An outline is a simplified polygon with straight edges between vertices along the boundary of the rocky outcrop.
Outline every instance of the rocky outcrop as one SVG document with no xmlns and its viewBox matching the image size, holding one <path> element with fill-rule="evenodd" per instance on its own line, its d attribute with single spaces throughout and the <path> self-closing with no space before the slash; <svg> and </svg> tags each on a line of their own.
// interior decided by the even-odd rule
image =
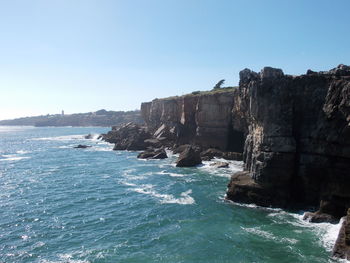
<svg viewBox="0 0 350 263">
<path fill-rule="evenodd" d="M 339 219 L 350 205 L 350 179 L 349 175 L 350 167 L 350 68 L 341 64 L 336 68 L 327 72 L 317 72 L 308 71 L 307 75 L 295 76 L 286 75 L 279 69 L 265 68 L 259 73 L 246 69 L 240 72 L 240 84 L 233 112 L 238 114 L 232 117 L 239 122 L 247 124 L 247 135 L 244 148 L 244 157 L 246 176 L 250 177 L 251 181 L 246 180 L 243 184 L 235 176 L 230 181 L 227 198 L 235 201 L 252 202 L 268 206 L 272 205 L 283 207 L 297 204 L 318 206 L 321 200 L 321 211 L 324 204 L 329 204 L 320 213 L 329 214 Z"/>
<path fill-rule="evenodd" d="M 243 152 L 244 137 L 242 127 L 235 126 L 240 130 L 234 130 L 232 123 L 232 112 L 234 100 L 235 89 L 231 88 L 199 93 L 163 99 L 156 99 L 151 102 L 142 103 L 141 108 L 141 113 L 149 129 L 155 137 L 165 137 L 171 139 L 172 143 L 176 145 L 187 144 L 194 144 L 204 149 L 211 148 L 216 148 L 222 150 L 227 150 Z"/>
<path fill-rule="evenodd" d="M 164 149 L 162 148 L 158 149 L 154 149 L 152 148 L 140 153 L 137 157 L 137 158 L 144 159 L 163 159 L 168 158 L 168 157 Z"/>
<path fill-rule="evenodd" d="M 79 145 L 72 147 L 75 148 L 79 149 L 83 149 L 88 148 L 93 146 L 79 144 Z"/>
<path fill-rule="evenodd" d="M 108 142 L 116 144 L 112 150 L 143 150 L 147 148 L 151 143 L 146 141 L 151 138 L 151 134 L 147 130 L 147 128 L 133 123 L 128 123 L 119 127 L 113 127 L 111 131 L 106 134 L 103 134 L 103 139 Z"/>
<path fill-rule="evenodd" d="M 227 162 L 213 162 L 215 163 L 211 163 L 210 166 L 217 168 L 227 168 L 229 167 L 229 163 Z"/>
<path fill-rule="evenodd" d="M 234 160 L 241 161 L 243 160 L 243 156 L 242 153 L 233 152 L 223 151 L 214 148 L 210 148 L 201 152 L 200 155 L 203 161 L 204 160 L 209 161 L 215 157 L 222 158 L 229 160 Z"/>
<path fill-rule="evenodd" d="M 333 250 L 333 256 L 345 259 L 350 260 L 350 209 L 348 209 L 347 214 L 344 218 L 336 243 Z"/>
<path fill-rule="evenodd" d="M 200 156 L 200 152 L 193 147 L 191 146 L 189 146 L 181 152 L 176 162 L 176 166 L 179 167 L 190 167 L 195 166 L 202 163 L 201 157 Z"/>
</svg>

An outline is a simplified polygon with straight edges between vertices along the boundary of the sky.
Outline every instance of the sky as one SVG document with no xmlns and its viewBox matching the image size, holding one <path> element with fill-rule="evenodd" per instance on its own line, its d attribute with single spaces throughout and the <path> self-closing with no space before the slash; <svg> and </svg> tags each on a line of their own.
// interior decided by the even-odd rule
<svg viewBox="0 0 350 263">
<path fill-rule="evenodd" d="M 184 94 L 199 90 L 210 90 L 220 79 L 225 79 L 228 86 L 238 85 L 240 71 L 246 67 L 259 72 L 265 65 L 280 68 L 287 74 L 304 74 L 308 68 L 316 71 L 332 69 L 339 64 L 350 64 L 350 39 L 349 0 L 211 0 L 86 0 L 82 1 L 76 0 L 0 0 L 0 119 L 59 113 L 63 110 L 67 113 L 89 112 L 101 109 L 114 110 L 132 110 L 140 108 L 141 102 L 163 97 Z"/>
</svg>

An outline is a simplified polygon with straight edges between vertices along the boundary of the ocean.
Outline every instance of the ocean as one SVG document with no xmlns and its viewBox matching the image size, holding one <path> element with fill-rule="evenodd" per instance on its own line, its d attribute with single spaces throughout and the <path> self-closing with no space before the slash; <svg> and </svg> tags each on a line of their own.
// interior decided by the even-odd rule
<svg viewBox="0 0 350 263">
<path fill-rule="evenodd" d="M 0 127 L 0 263 L 29 262 L 101 263 L 106 262 L 165 262 L 169 263 L 208 262 L 341 262 L 329 257 L 341 224 L 312 224 L 302 220 L 303 211 L 295 212 L 232 203 L 224 200 L 226 187 L 231 174 L 242 169 L 242 162 L 231 161 L 229 169 L 213 169 L 208 161 L 196 168 L 178 168 L 174 165 L 176 157 L 169 152 L 170 158 L 163 160 L 141 160 L 136 157 L 138 152 L 112 151 L 113 145 L 98 140 L 96 135 L 107 132 L 109 128 L 86 127 L 82 128 L 67 127 L 63 128 Z M 74 149 L 79 143 L 93 146 L 85 149 Z M 94 134 L 93 139 L 83 139 L 86 134 Z"/>
</svg>

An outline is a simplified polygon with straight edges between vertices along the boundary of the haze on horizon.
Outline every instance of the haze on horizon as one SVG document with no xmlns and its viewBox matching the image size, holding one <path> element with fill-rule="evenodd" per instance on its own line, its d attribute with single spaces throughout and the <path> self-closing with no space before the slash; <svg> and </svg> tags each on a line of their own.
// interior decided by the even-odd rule
<svg viewBox="0 0 350 263">
<path fill-rule="evenodd" d="M 60 113 L 63 109 L 67 114 L 100 110 L 133 110 L 139 108 L 141 102 L 163 97 L 188 93 L 197 90 L 210 90 L 219 79 L 226 79 L 226 85 L 237 85 L 239 71 L 247 67 L 257 71 L 266 65 L 281 68 L 288 74 L 303 74 L 310 68 L 316 71 L 331 69 L 341 63 L 350 64 L 350 40 L 348 15 L 350 4 L 348 0 L 289 1 L 271 0 L 264 1 L 256 0 L 246 1 L 170 0 L 80 1 L 13 0 L 0 2 L 0 115 L 0 119 Z"/>
</svg>

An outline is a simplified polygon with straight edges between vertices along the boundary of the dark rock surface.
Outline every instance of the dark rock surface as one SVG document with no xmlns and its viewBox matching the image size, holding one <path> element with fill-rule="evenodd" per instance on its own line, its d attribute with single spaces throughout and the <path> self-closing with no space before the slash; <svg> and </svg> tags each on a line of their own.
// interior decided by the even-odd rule
<svg viewBox="0 0 350 263">
<path fill-rule="evenodd" d="M 215 163 L 211 163 L 210 166 L 212 166 L 216 168 L 227 168 L 229 167 L 229 163 L 225 162 L 213 162 Z"/>
<path fill-rule="evenodd" d="M 160 148 L 162 149 L 149 149 L 141 153 L 137 156 L 137 158 L 144 159 L 163 159 L 168 158 L 168 157 L 164 149 Z"/>
<path fill-rule="evenodd" d="M 214 158 L 215 157 L 219 157 L 219 158 L 223 156 L 223 152 L 220 150 L 212 148 L 210 148 L 206 150 L 201 152 L 200 155 L 202 159 L 203 160 L 208 161 Z"/>
<path fill-rule="evenodd" d="M 235 105 L 233 110 L 234 118 L 238 123 L 247 123 L 247 135 L 244 148 L 245 171 L 252 181 L 249 191 L 245 191 L 247 195 L 254 196 L 253 192 L 258 192 L 261 198 L 266 201 L 261 202 L 255 198 L 244 197 L 242 186 L 239 180 L 231 180 L 227 197 L 233 201 L 264 203 L 268 206 L 291 206 L 295 204 L 307 206 L 318 206 L 320 201 L 328 203 L 328 207 L 333 208 L 317 214 L 327 214 L 339 219 L 350 205 L 350 71 L 348 66 L 340 65 L 331 71 L 315 73 L 309 71 L 307 75 L 295 76 L 284 75 L 280 69 L 264 68 L 259 74 L 247 69 L 240 73 L 240 83 Z"/>
<path fill-rule="evenodd" d="M 339 222 L 339 219 L 338 219 L 331 215 L 326 213 L 322 213 L 317 211 L 317 212 L 314 213 L 310 212 L 305 213 L 303 219 L 313 223 L 325 223 L 323 222 L 331 223 L 335 224 Z"/>
<path fill-rule="evenodd" d="M 149 144 L 145 141 L 152 138 L 152 135 L 148 132 L 146 127 L 137 124 L 131 123 L 126 124 L 119 127 L 113 127 L 111 131 L 102 136 L 104 140 L 110 143 L 114 143 L 115 145 L 113 150 L 145 150 Z"/>
<path fill-rule="evenodd" d="M 84 145 L 79 144 L 79 145 L 73 147 L 76 148 L 83 149 L 91 147 L 92 146 Z"/>
<path fill-rule="evenodd" d="M 189 146 L 182 152 L 181 153 L 176 162 L 176 166 L 179 167 L 190 167 L 195 166 L 202 163 L 202 161 L 200 156 L 200 152 L 195 150 L 195 148 L 191 146 Z"/>
<path fill-rule="evenodd" d="M 243 155 L 242 153 L 234 152 L 223 152 L 222 158 L 226 159 L 227 160 L 231 160 L 242 161 L 243 159 Z"/>
<path fill-rule="evenodd" d="M 241 153 L 225 151 L 217 150 L 219 149 L 210 148 L 201 152 L 201 156 L 202 160 L 206 160 L 207 161 L 212 159 L 215 157 L 219 158 L 223 158 L 227 160 L 233 160 L 242 161 L 243 159 L 243 154 Z"/>
<path fill-rule="evenodd" d="M 238 172 L 233 175 L 228 185 L 228 189 L 226 193 L 226 199 L 238 202 L 249 203 L 253 203 L 262 206 L 276 206 L 282 203 L 276 198 L 278 197 L 276 193 L 273 189 L 263 187 L 259 184 L 254 181 L 248 171 L 244 171 L 242 172 Z"/>
<path fill-rule="evenodd" d="M 85 135 L 84 138 L 85 139 L 92 139 L 93 137 L 93 135 L 91 134 L 87 134 L 89 135 Z"/>
<path fill-rule="evenodd" d="M 350 208 L 349 208 L 343 222 L 337 239 L 333 250 L 333 256 L 345 259 L 350 260 Z"/>
<path fill-rule="evenodd" d="M 235 90 L 236 89 L 232 88 L 196 94 L 197 95 L 190 94 L 178 97 L 174 97 L 162 99 L 156 99 L 151 102 L 142 103 L 141 108 L 141 113 L 149 129 L 156 138 L 160 136 L 166 137 L 174 143 L 178 145 L 185 144 L 194 144 L 204 149 L 211 148 L 215 148 L 223 150 L 243 152 L 244 138 L 243 131 L 234 130 L 232 123 L 232 110 L 234 102 Z"/>
</svg>

